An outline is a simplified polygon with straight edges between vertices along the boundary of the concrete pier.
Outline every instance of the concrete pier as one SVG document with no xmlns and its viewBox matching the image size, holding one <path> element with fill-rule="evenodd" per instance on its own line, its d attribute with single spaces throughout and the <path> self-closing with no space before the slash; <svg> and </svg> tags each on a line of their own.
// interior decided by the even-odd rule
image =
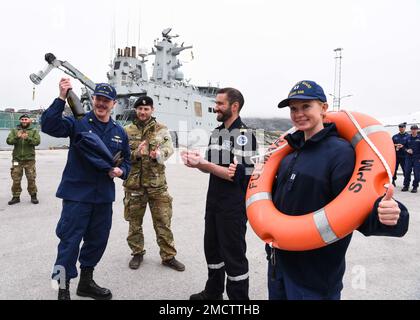
<svg viewBox="0 0 420 320">
<path fill-rule="evenodd" d="M 208 181 L 208 176 L 196 170 L 189 169 L 174 159 L 167 167 L 169 191 L 174 198 L 172 228 L 178 253 L 177 258 L 186 265 L 186 272 L 178 272 L 162 266 L 149 211 L 145 214 L 144 225 L 146 254 L 139 270 L 134 271 L 128 268 L 130 253 L 126 240 L 128 225 L 123 216 L 123 192 L 121 180 L 116 180 L 117 199 L 114 205 L 113 225 L 107 249 L 95 272 L 96 282 L 111 289 L 115 300 L 135 299 L 184 300 L 192 294 L 203 290 L 208 275 L 203 250 L 204 212 Z M 0 299 L 36 300 L 41 299 L 56 299 L 57 292 L 52 286 L 50 276 L 56 256 L 58 240 L 55 234 L 55 228 L 60 216 L 62 203 L 55 195 L 67 157 L 67 150 L 37 151 L 37 180 L 40 204 L 32 205 L 26 190 L 26 182 L 24 177 L 21 203 L 9 207 L 11 180 L 10 175 L 11 151 L 0 151 L 1 172 L 0 177 Z M 395 197 L 406 205 L 410 212 L 410 229 L 404 238 L 367 237 L 355 232 L 347 254 L 347 267 L 342 295 L 342 299 L 420 299 L 420 194 L 400 193 L 403 177 L 399 176 Z M 263 242 L 257 237 L 250 226 L 247 233 L 248 255 L 250 266 L 250 299 L 267 300 L 266 270 L 267 264 Z M 78 280 L 74 279 L 71 285 L 72 299 L 83 299 L 75 295 Z"/>
</svg>

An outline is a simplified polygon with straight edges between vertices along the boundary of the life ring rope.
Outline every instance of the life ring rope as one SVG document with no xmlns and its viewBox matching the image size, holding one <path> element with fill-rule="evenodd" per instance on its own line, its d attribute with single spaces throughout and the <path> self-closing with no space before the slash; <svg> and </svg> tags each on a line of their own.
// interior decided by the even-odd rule
<svg viewBox="0 0 420 320">
<path fill-rule="evenodd" d="M 346 110 L 341 110 L 341 112 L 344 112 L 349 117 L 352 122 L 356 127 L 358 129 L 359 133 L 378 157 L 382 163 L 387 173 L 389 180 L 389 184 L 391 184 L 392 183 L 393 175 L 389 166 L 387 162 L 382 154 L 374 144 L 368 136 L 368 134 L 373 133 L 373 131 L 371 131 L 367 132 L 367 129 L 363 130 L 358 122 L 351 113 Z M 383 131 L 383 126 L 371 126 L 373 127 L 377 127 L 378 131 Z"/>
</svg>

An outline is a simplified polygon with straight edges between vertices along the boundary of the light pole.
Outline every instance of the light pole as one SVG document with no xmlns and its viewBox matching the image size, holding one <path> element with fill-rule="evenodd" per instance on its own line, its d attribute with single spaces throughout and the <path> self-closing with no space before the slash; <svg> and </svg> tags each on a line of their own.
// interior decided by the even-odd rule
<svg viewBox="0 0 420 320">
<path fill-rule="evenodd" d="M 339 111 L 341 106 L 341 100 L 345 98 L 353 96 L 351 94 L 349 95 L 341 96 L 341 86 L 342 64 L 342 58 L 343 58 L 342 54 L 343 48 L 335 48 L 334 51 L 336 55 L 335 58 L 335 71 L 334 90 L 334 94 L 330 94 L 333 98 L 333 110 Z"/>
<path fill-rule="evenodd" d="M 336 95 L 330 94 L 329 95 L 333 97 L 334 104 L 333 105 L 333 111 L 337 111 L 339 111 L 340 109 L 341 104 L 341 100 L 345 98 L 352 97 L 353 95 L 351 94 L 339 97 L 334 96 Z M 338 106 L 337 110 L 335 108 L 336 105 L 338 105 Z"/>
<path fill-rule="evenodd" d="M 338 110 L 340 109 L 340 105 L 341 85 L 341 70 L 342 54 L 343 48 L 335 48 L 334 51 L 336 55 L 335 58 L 335 72 L 334 89 L 334 93 L 333 110 L 337 109 Z"/>
</svg>

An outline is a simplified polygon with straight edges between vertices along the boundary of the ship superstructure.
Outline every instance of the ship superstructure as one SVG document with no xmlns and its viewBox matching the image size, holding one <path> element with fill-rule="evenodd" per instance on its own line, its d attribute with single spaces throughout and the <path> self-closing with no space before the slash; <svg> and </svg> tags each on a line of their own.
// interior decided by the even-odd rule
<svg viewBox="0 0 420 320">
<path fill-rule="evenodd" d="M 108 82 L 115 87 L 118 95 L 118 103 L 114 110 L 112 117 L 124 125 L 134 117 L 133 103 L 141 96 L 148 95 L 154 99 L 155 115 L 159 122 L 166 124 L 174 136 L 176 143 L 189 145 L 188 139 L 197 140 L 197 137 L 187 137 L 191 131 L 200 131 L 208 133 L 218 125 L 214 108 L 215 104 L 215 98 L 218 88 L 211 86 L 195 86 L 186 81 L 181 70 L 182 64 L 179 59 L 179 55 L 184 51 L 193 48 L 189 46 L 185 46 L 172 41 L 179 36 L 169 34 L 173 31 L 169 28 L 162 31 L 162 39 L 156 40 L 150 53 L 138 53 L 136 47 L 128 47 L 118 50 L 107 74 Z M 44 70 L 30 76 L 31 81 L 35 84 L 40 84 L 43 78 L 54 68 L 58 68 L 79 81 L 86 86 L 82 91 L 81 99 L 87 111 L 91 109 L 91 95 L 95 83 L 66 61 L 57 60 L 54 55 L 49 53 L 45 58 L 48 64 Z M 148 56 L 155 56 L 152 77 L 148 76 L 146 65 Z"/>
</svg>

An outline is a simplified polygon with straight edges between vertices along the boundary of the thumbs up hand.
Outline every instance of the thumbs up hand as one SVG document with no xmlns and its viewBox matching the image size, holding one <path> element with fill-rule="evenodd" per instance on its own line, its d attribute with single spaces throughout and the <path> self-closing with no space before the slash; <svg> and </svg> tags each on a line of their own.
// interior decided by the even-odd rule
<svg viewBox="0 0 420 320">
<path fill-rule="evenodd" d="M 233 180 L 234 177 L 236 173 L 238 162 L 237 157 L 236 159 L 236 155 L 233 160 L 234 162 L 232 165 L 231 163 L 228 169 L 228 173 L 229 177 Z"/>
<path fill-rule="evenodd" d="M 395 226 L 399 219 L 400 214 L 400 210 L 396 201 L 392 199 L 394 192 L 394 186 L 390 183 L 387 187 L 387 191 L 385 195 L 380 202 L 378 208 L 378 214 L 379 220 L 382 224 L 390 226 Z"/>
</svg>

